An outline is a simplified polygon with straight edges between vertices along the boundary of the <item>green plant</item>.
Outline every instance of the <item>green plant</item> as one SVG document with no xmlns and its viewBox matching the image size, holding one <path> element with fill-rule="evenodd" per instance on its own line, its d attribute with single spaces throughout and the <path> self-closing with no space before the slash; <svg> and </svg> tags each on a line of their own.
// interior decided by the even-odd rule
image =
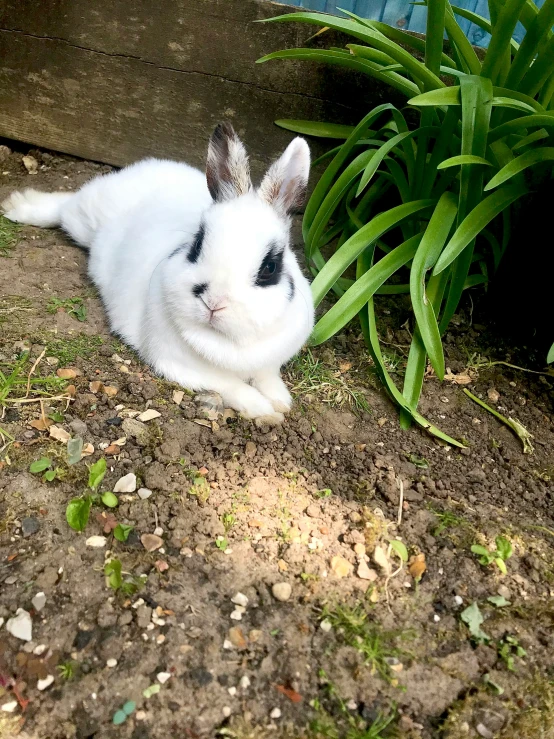
<svg viewBox="0 0 554 739">
<path fill-rule="evenodd" d="M 438 379 L 444 378 L 445 366 L 442 338 L 466 288 L 485 283 L 496 270 L 509 242 L 512 204 L 550 176 L 554 122 L 554 0 L 547 0 L 540 10 L 528 0 L 491 3 L 491 21 L 452 6 L 448 0 L 427 0 L 427 30 L 423 40 L 398 29 L 345 11 L 346 18 L 306 11 L 278 16 L 266 22 L 300 22 L 342 32 L 353 39 L 345 48 L 304 48 L 279 51 L 258 60 L 292 59 L 333 64 L 387 83 L 409 101 L 407 115 L 390 102 L 375 107 L 355 127 L 308 121 L 280 120 L 277 125 L 299 133 L 344 141 L 319 159 L 328 163 L 307 205 L 302 225 L 307 259 L 315 278 L 311 288 L 316 306 L 333 291 L 339 300 L 317 321 L 310 343 L 322 344 L 358 315 L 366 344 L 385 387 L 401 409 L 401 424 L 405 429 L 413 420 L 448 443 L 462 446 L 425 420 L 417 411 L 428 359 Z M 410 294 L 415 323 L 402 389 L 392 380 L 381 351 L 374 300 L 377 294 Z M 490 46 L 481 61 L 454 17 L 459 14 L 491 33 Z M 527 30 L 520 46 L 511 37 L 519 20 Z M 449 55 L 442 49 L 445 32 L 451 45 Z"/>
<path fill-rule="evenodd" d="M 60 676 L 64 680 L 71 680 L 75 675 L 77 664 L 73 660 L 69 660 L 63 663 L 62 663 L 57 666 Z"/>
<path fill-rule="evenodd" d="M 142 588 L 147 579 L 147 575 L 135 576 L 130 573 L 123 572 L 121 560 L 116 559 L 111 559 L 104 565 L 104 574 L 107 580 L 107 584 L 116 592 L 120 591 L 125 595 L 132 595 Z M 127 575 L 124 580 L 123 575 Z"/>
<path fill-rule="evenodd" d="M 69 315 L 77 319 L 78 321 L 83 322 L 86 320 L 86 308 L 84 304 L 83 299 L 79 297 L 66 299 L 60 299 L 53 297 L 50 300 L 47 306 L 47 311 L 53 314 L 61 310 L 65 311 Z"/>
<path fill-rule="evenodd" d="M 63 469 L 58 467 L 52 468 L 53 462 L 48 458 L 44 457 L 30 464 L 29 471 L 33 474 L 39 474 L 43 471 L 43 480 L 50 482 L 56 479 L 63 479 L 65 473 Z"/>
<path fill-rule="evenodd" d="M 506 635 L 497 645 L 498 654 L 507 667 L 511 672 L 515 671 L 515 658 L 516 656 L 520 658 L 525 657 L 527 653 L 525 649 L 521 647 L 518 640 L 514 637 L 510 635 Z"/>
<path fill-rule="evenodd" d="M 499 536 L 495 538 L 496 549 L 490 550 L 480 544 L 475 544 L 471 546 L 471 550 L 474 554 L 478 555 L 480 564 L 486 566 L 495 563 L 503 574 L 507 574 L 507 570 L 505 562 L 512 556 L 513 551 L 511 543 L 504 536 Z"/>
<path fill-rule="evenodd" d="M 134 527 L 130 525 L 118 524 L 114 530 L 114 538 L 121 542 L 126 542 L 130 534 Z"/>
<path fill-rule="evenodd" d="M 18 240 L 18 233 L 20 229 L 19 224 L 13 223 L 3 216 L 0 216 L 0 256 L 5 257 L 9 257 Z"/>
<path fill-rule="evenodd" d="M 101 496 L 97 494 L 97 490 L 105 475 L 107 470 L 106 460 L 102 458 L 89 467 L 88 486 L 93 493 L 71 499 L 66 508 L 66 520 L 70 527 L 76 531 L 81 532 L 85 529 L 88 522 L 92 505 L 100 501 L 109 507 L 113 507 L 118 504 L 117 497 L 112 493 L 105 493 Z"/>
</svg>

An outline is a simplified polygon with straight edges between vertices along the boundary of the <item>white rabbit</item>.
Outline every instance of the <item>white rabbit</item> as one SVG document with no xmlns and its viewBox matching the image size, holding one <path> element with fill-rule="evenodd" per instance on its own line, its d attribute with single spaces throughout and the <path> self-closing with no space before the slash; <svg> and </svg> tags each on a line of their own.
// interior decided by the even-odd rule
<svg viewBox="0 0 554 739">
<path fill-rule="evenodd" d="M 159 374 L 192 390 L 208 390 L 220 393 L 225 404 L 259 423 L 279 423 L 292 404 L 290 395 L 280 376 L 280 367 L 300 349 L 312 331 L 314 312 L 309 284 L 301 272 L 289 243 L 290 211 L 300 203 L 306 189 L 310 163 L 308 144 L 296 137 L 268 171 L 257 191 L 251 184 L 247 153 L 230 124 L 219 124 L 209 143 L 206 176 L 186 164 L 154 159 L 144 160 L 115 173 L 93 179 L 75 193 L 44 193 L 33 190 L 12 193 L 1 205 L 8 220 L 43 227 L 61 226 L 78 244 L 90 250 L 89 275 L 99 290 L 113 331 L 136 350 Z"/>
</svg>

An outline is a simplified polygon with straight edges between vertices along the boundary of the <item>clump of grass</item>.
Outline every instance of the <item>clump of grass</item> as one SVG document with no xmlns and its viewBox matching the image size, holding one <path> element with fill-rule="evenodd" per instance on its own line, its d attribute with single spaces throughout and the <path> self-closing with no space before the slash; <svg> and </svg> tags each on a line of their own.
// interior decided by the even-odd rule
<svg viewBox="0 0 554 739">
<path fill-rule="evenodd" d="M 14 363 L 0 363 L 0 407 L 6 407 L 10 400 L 18 399 L 27 395 L 48 397 L 61 391 L 65 386 L 67 382 L 55 376 L 41 377 L 29 374 L 31 367 L 28 352 L 24 352 L 20 358 Z"/>
<path fill-rule="evenodd" d="M 301 395 L 312 395 L 325 404 L 336 407 L 347 405 L 351 406 L 357 410 L 369 412 L 370 408 L 366 397 L 362 392 L 350 386 L 346 380 L 344 374 L 338 368 L 334 369 L 315 356 L 312 351 L 308 349 L 293 359 L 287 368 L 287 374 L 294 394 Z"/>
<path fill-rule="evenodd" d="M 514 713 L 514 719 L 503 731 L 500 735 L 502 739 L 511 739 L 515 736 L 519 739 L 538 739 L 551 737 L 554 732 L 554 680 L 548 678 L 538 674 L 529 684 L 521 688 L 520 694 L 525 696 L 527 705 L 518 713 Z"/>
<path fill-rule="evenodd" d="M 64 339 L 54 338 L 48 342 L 47 355 L 57 357 L 61 366 L 69 365 L 74 362 L 77 358 L 84 359 L 90 359 L 103 343 L 103 339 L 98 336 L 91 336 L 82 334 Z"/>
<path fill-rule="evenodd" d="M 47 306 L 47 312 L 53 314 L 61 310 L 65 311 L 70 316 L 81 322 L 86 321 L 86 307 L 81 297 L 77 297 L 64 299 L 59 299 L 55 297 L 52 297 Z"/>
<path fill-rule="evenodd" d="M 10 257 L 13 250 L 18 240 L 18 236 L 20 229 L 19 224 L 14 223 L 3 216 L 0 216 L 0 257 Z"/>
<path fill-rule="evenodd" d="M 363 656 L 372 673 L 377 674 L 389 683 L 392 679 L 389 661 L 402 653 L 394 644 L 395 634 L 381 630 L 379 625 L 368 620 L 368 614 L 361 604 L 354 607 L 338 604 L 333 606 L 326 606 L 322 613 L 322 619 L 330 622 L 347 644 L 358 650 Z"/>
</svg>

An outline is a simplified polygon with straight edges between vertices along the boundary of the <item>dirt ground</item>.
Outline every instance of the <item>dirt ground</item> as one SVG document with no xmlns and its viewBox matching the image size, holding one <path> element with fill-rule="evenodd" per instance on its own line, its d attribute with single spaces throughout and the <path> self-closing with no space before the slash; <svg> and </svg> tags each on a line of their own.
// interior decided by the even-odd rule
<svg viewBox="0 0 554 739">
<path fill-rule="evenodd" d="M 446 339 L 448 383 L 427 377 L 421 410 L 436 425 L 468 446 L 464 449 L 444 446 L 417 428 L 401 431 L 396 411 L 377 382 L 356 328 L 317 350 L 306 351 L 285 370 L 295 397 L 294 410 L 280 429 L 260 429 L 225 412 L 218 415 L 175 386 L 154 377 L 130 350 L 109 334 L 100 302 L 86 276 L 86 257 L 61 232 L 11 227 L 4 219 L 0 225 L 0 429 L 0 738 L 55 739 L 281 738 L 528 739 L 554 737 L 554 484 L 552 377 L 524 372 L 488 360 L 525 364 L 525 352 L 510 355 L 468 302 Z M 29 175 L 19 154 L 0 150 L 0 198 L 16 188 L 73 189 L 108 167 L 34 151 L 38 172 Z M 83 533 L 68 527 L 65 510 L 71 498 L 87 495 L 90 465 L 106 459 L 108 470 L 97 492 L 120 490 L 119 479 L 131 473 L 113 508 L 95 498 Z M 382 336 L 391 370 L 400 381 L 409 344 L 407 304 L 398 299 L 383 304 L 388 313 Z M 463 393 L 465 386 L 502 414 L 517 419 L 533 434 L 534 453 L 526 454 L 514 433 Z M 476 555 L 470 548 L 477 544 L 494 553 L 499 535 L 511 543 L 512 556 Z M 69 465 L 68 438 L 80 437 L 90 455 Z M 43 470 L 30 472 L 32 463 L 45 458 Z"/>
</svg>

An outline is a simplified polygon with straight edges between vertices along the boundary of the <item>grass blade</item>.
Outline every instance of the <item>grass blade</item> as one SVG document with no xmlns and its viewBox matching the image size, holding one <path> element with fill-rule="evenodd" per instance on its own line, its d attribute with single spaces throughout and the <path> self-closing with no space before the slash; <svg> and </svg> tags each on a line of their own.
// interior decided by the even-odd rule
<svg viewBox="0 0 554 739">
<path fill-rule="evenodd" d="M 477 164 L 489 166 L 495 166 L 484 157 L 468 154 L 463 155 L 459 155 L 443 160 L 436 168 L 440 170 L 451 167 L 469 164 Z"/>
<path fill-rule="evenodd" d="M 473 47 L 465 35 L 455 18 L 450 4 L 447 0 L 447 7 L 445 17 L 445 28 L 448 38 L 456 49 L 467 69 L 467 72 L 474 75 L 480 75 L 482 66 Z"/>
<path fill-rule="evenodd" d="M 526 152 L 514 159 L 501 169 L 485 186 L 484 190 L 488 191 L 500 185 L 521 172 L 525 169 L 535 164 L 550 161 L 554 161 L 554 147 L 541 147 Z"/>
<path fill-rule="evenodd" d="M 494 128 L 490 131 L 488 140 L 490 144 L 513 133 L 517 133 L 521 129 L 527 129 L 535 127 L 545 127 L 547 128 L 554 127 L 554 111 L 549 111 L 542 114 L 533 114 L 528 116 L 517 118 L 502 124 Z"/>
<path fill-rule="evenodd" d="M 533 436 L 520 422 L 510 417 L 507 418 L 494 409 L 489 406 L 483 401 L 471 393 L 467 388 L 463 388 L 464 393 L 476 403 L 493 415 L 504 424 L 510 428 L 521 441 L 523 445 L 523 449 L 524 453 L 533 453 L 534 449 L 531 440 Z"/>
<path fill-rule="evenodd" d="M 278 119 L 274 123 L 280 127 L 298 134 L 322 138 L 339 139 L 347 139 L 354 130 L 354 126 L 347 126 L 345 125 L 304 120 L 282 119 Z"/>
<path fill-rule="evenodd" d="M 510 48 L 510 41 L 512 37 L 523 7 L 528 0 L 506 0 L 498 16 L 497 22 L 493 26 L 493 31 L 489 45 L 481 71 L 481 76 L 491 79 L 493 83 L 497 82 L 507 54 L 509 60 Z"/>
<path fill-rule="evenodd" d="M 518 51 L 515 56 L 505 83 L 508 88 L 517 88 L 519 84 L 530 67 L 542 42 L 551 34 L 551 30 L 554 23 L 554 0 L 547 0 L 529 26 Z"/>
</svg>

